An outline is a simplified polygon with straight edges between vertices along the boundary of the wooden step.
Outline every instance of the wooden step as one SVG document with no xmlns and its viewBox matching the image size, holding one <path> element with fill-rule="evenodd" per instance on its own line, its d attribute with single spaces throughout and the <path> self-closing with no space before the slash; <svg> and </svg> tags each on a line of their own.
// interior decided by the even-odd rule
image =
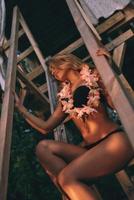
<svg viewBox="0 0 134 200">
<path fill-rule="evenodd" d="M 5 51 L 9 48 L 10 44 L 10 39 L 8 40 L 4 43 L 4 47 L 3 47 Z M 24 30 L 22 29 L 20 30 L 19 30 L 18 34 L 18 38 L 19 38 L 24 34 Z"/>
<path fill-rule="evenodd" d="M 17 62 L 19 62 L 23 60 L 25 58 L 30 54 L 33 52 L 33 47 L 31 46 L 28 48 L 17 57 Z"/>
<path fill-rule="evenodd" d="M 37 77 L 41 74 L 45 72 L 44 71 L 41 65 L 39 65 L 39 66 L 33 69 L 32 72 L 29 73 L 25 76 L 30 80 L 32 80 Z"/>
<path fill-rule="evenodd" d="M 25 85 L 31 89 L 32 89 L 33 92 L 37 95 L 38 95 L 39 99 L 44 103 L 45 103 L 47 107 L 49 105 L 49 101 L 48 97 L 40 92 L 38 88 L 32 81 L 28 80 L 28 79 L 23 72 L 19 69 L 17 69 L 18 75 L 19 78 L 23 81 Z"/>
<path fill-rule="evenodd" d="M 96 27 L 96 31 L 97 30 L 99 34 L 101 34 L 105 32 L 116 25 L 123 21 L 125 18 L 125 16 L 123 12 L 121 11 L 120 11 L 116 13 L 112 16 Z"/>
<path fill-rule="evenodd" d="M 43 94 L 43 93 L 47 92 L 48 88 L 47 90 L 47 84 L 45 83 L 39 87 L 40 92 Z"/>
</svg>

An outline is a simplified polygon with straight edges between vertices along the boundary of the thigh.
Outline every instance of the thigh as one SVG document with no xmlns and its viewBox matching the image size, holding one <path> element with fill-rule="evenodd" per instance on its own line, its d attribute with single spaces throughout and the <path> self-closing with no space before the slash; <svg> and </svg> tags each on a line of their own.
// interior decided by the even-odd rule
<svg viewBox="0 0 134 200">
<path fill-rule="evenodd" d="M 117 133 L 112 135 L 111 135 L 94 147 L 83 154 L 78 158 L 71 162 L 68 166 L 63 169 L 63 172 L 67 178 L 73 178 L 82 180 L 90 179 L 94 179 L 114 172 L 121 169 L 133 156 L 134 155 L 133 150 L 127 138 L 124 133 Z"/>
<path fill-rule="evenodd" d="M 68 162 L 67 163 L 77 158 L 87 151 L 87 150 L 81 147 L 75 145 L 62 142 L 51 140 L 47 140 L 47 144 L 52 153 L 64 159 L 64 161 Z"/>
</svg>

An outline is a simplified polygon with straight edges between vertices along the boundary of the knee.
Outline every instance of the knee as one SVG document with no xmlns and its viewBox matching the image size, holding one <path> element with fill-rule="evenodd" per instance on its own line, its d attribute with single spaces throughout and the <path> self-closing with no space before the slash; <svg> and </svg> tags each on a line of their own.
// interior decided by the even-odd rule
<svg viewBox="0 0 134 200">
<path fill-rule="evenodd" d="M 47 152 L 49 148 L 49 141 L 45 140 L 43 140 L 39 142 L 36 147 L 36 151 L 35 152 L 37 157 L 40 158 L 41 154 L 42 155 L 43 153 L 44 157 Z"/>
<path fill-rule="evenodd" d="M 71 183 L 72 182 L 75 180 L 75 177 L 71 174 L 69 170 L 63 169 L 60 173 L 57 178 L 57 182 L 60 186 L 61 188 L 66 189 Z"/>
</svg>

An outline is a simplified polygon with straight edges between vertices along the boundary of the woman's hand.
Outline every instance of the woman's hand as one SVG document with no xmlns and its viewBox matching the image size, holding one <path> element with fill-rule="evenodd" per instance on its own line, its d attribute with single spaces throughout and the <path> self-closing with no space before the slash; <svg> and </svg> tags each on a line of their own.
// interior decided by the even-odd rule
<svg viewBox="0 0 134 200">
<path fill-rule="evenodd" d="M 108 58 L 112 57 L 111 56 L 109 52 L 108 52 L 106 48 L 101 48 L 97 50 L 96 55 L 98 56 L 102 56 L 102 55 L 107 57 Z"/>
<path fill-rule="evenodd" d="M 24 112 L 28 110 L 23 106 L 23 105 L 21 100 L 16 93 L 14 93 L 15 105 L 15 106 L 19 111 L 19 112 L 23 113 Z"/>
</svg>

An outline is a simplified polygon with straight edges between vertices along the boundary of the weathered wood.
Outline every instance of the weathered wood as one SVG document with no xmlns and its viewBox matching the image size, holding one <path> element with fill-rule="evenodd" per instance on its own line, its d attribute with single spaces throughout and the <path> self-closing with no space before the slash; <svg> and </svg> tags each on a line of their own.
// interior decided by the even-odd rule
<svg viewBox="0 0 134 200">
<path fill-rule="evenodd" d="M 134 159 L 132 159 L 131 162 L 129 162 L 128 166 L 134 165 Z"/>
<path fill-rule="evenodd" d="M 130 28 L 128 31 L 127 29 L 127 31 L 123 33 L 119 36 L 113 40 L 109 43 L 104 46 L 106 47 L 108 51 L 110 51 L 121 44 L 134 36 L 134 34 Z"/>
<path fill-rule="evenodd" d="M 22 15 L 21 14 L 20 12 L 19 15 L 19 20 L 21 25 L 24 30 L 24 31 L 28 38 L 31 44 L 31 45 L 33 48 L 43 68 L 45 72 L 46 75 L 47 73 L 47 66 L 46 66 L 44 57 L 38 46 L 38 45 L 33 36 L 26 23 Z M 53 110 L 51 100 L 52 99 L 51 94 L 51 90 L 49 86 L 49 82 L 48 77 L 47 75 L 46 78 L 48 88 L 48 92 L 50 103 L 51 112 Z"/>
<path fill-rule="evenodd" d="M 83 38 L 81 38 L 77 40 L 68 46 L 57 54 L 71 53 L 77 49 L 78 48 L 82 46 L 83 44 L 84 46 L 84 43 L 82 39 Z"/>
<path fill-rule="evenodd" d="M 47 92 L 47 84 L 45 83 L 39 87 L 39 89 L 42 94 L 46 92 Z"/>
<path fill-rule="evenodd" d="M 130 28 L 129 30 L 123 33 L 112 41 L 105 45 L 105 48 L 109 49 L 107 50 L 110 51 L 112 50 L 121 44 L 122 43 L 126 41 L 132 37 L 134 36 L 134 34 Z M 84 43 L 82 39 L 83 38 L 80 38 L 74 42 L 64 49 L 57 54 L 71 53 L 77 49 L 84 45 Z"/>
<path fill-rule="evenodd" d="M 53 113 L 57 103 L 57 92 L 58 88 L 57 85 L 56 80 L 52 78 L 52 77 L 48 72 L 47 70 L 46 72 L 46 76 L 48 81 L 47 83 L 47 87 L 48 85 L 50 92 L 51 90 L 51 97 L 50 101 L 51 105 L 51 113 Z M 65 127 L 62 123 L 61 125 L 55 128 L 54 130 L 54 134 L 55 140 L 60 141 L 68 142 L 67 141 L 67 137 Z"/>
<path fill-rule="evenodd" d="M 113 27 L 125 19 L 125 17 L 124 13 L 123 13 L 120 11 L 114 14 L 114 15 L 107 19 L 102 23 L 96 27 L 97 30 L 99 34 L 101 34 L 107 31 L 111 28 Z"/>
<path fill-rule="evenodd" d="M 52 84 L 52 79 L 50 82 L 50 77 L 48 72 L 47 65 L 46 65 L 44 57 L 38 46 L 38 45 L 35 40 L 25 21 L 23 17 L 20 12 L 20 17 L 19 22 L 20 20 L 21 25 L 25 32 L 35 52 L 45 72 L 47 84 L 49 100 L 50 102 L 50 109 L 52 114 L 53 112 L 55 107 L 54 103 L 55 105 L 55 99 L 54 94 L 55 96 L 54 92 L 51 92 L 54 90 L 55 84 Z M 54 135 L 56 140 L 67 141 L 66 135 L 65 132 L 65 127 L 62 125 L 58 127 L 54 130 Z"/>
<path fill-rule="evenodd" d="M 39 66 L 32 70 L 33 71 L 27 74 L 26 73 L 26 77 L 30 80 L 32 80 L 37 77 L 44 72 L 43 68 L 40 66 L 42 65 Z"/>
<path fill-rule="evenodd" d="M 4 47 L 3 47 L 5 51 L 9 48 L 10 44 L 10 39 L 8 40 L 4 43 Z M 24 34 L 24 30 L 22 28 L 18 33 L 18 38 L 19 38 Z"/>
<path fill-rule="evenodd" d="M 89 187 L 92 187 L 93 191 L 94 190 L 97 200 L 103 200 L 98 190 L 95 185 L 93 185 Z"/>
<path fill-rule="evenodd" d="M 18 73 L 18 77 L 25 83 L 26 86 L 27 84 L 27 87 L 31 88 L 33 92 L 37 95 L 38 95 L 38 98 L 46 105 L 46 109 L 47 108 L 49 104 L 48 105 L 49 101 L 47 97 L 45 96 L 47 95 L 42 94 L 32 81 L 28 80 L 28 79 L 23 72 L 19 69 L 17 69 Z"/>
<path fill-rule="evenodd" d="M 120 172 L 116 173 L 116 177 L 121 185 L 125 193 L 128 198 L 128 200 L 134 200 L 134 186 L 130 179 L 125 171 L 126 170 L 121 170 Z"/>
<path fill-rule="evenodd" d="M 115 48 L 113 55 L 113 59 L 114 61 L 117 65 L 117 67 L 120 67 L 121 63 L 122 65 L 124 54 L 125 49 L 124 46 L 126 44 L 122 43 L 121 45 L 117 47 L 117 49 Z M 134 92 L 126 79 L 123 74 L 122 72 L 119 76 L 119 80 L 120 79 L 122 84 L 125 89 L 125 92 L 127 96 L 128 96 L 131 103 L 132 105 L 134 102 L 133 103 L 134 96 Z"/>
<path fill-rule="evenodd" d="M 125 19 L 125 18 L 124 14 L 120 11 L 116 13 L 108 19 L 104 20 L 106 21 L 100 24 L 101 25 L 96 26 L 96 28 L 99 34 L 101 34 L 105 32 L 120 22 Z M 70 53 L 72 52 L 83 45 L 84 45 L 83 39 L 81 38 L 77 40 L 61 51 L 58 53 Z"/>
<path fill-rule="evenodd" d="M 74 0 L 76 5 L 80 12 L 82 16 L 86 23 L 92 31 L 98 40 L 101 40 L 101 38 L 99 34 L 93 25 L 90 19 L 90 18 L 87 17 L 86 14 L 78 1 L 79 0 Z"/>
<path fill-rule="evenodd" d="M 45 64 L 45 60 L 43 55 L 39 48 L 37 43 L 34 38 L 25 21 L 22 15 L 21 14 L 20 12 L 19 15 L 19 20 L 21 25 L 24 30 L 24 31 L 28 38 L 31 44 L 31 45 L 33 48 L 42 66 L 45 71 L 46 71 L 47 66 Z"/>
<path fill-rule="evenodd" d="M 113 59 L 116 64 L 119 68 L 121 71 L 124 59 L 125 52 L 126 48 L 126 44 L 124 41 L 123 43 L 119 45 L 119 46 L 114 49 L 113 54 Z"/>
<path fill-rule="evenodd" d="M 123 21 L 116 25 L 108 31 L 108 35 L 109 34 L 114 31 L 118 31 L 117 30 L 121 28 L 119 27 L 125 26 L 130 23 L 130 22 L 134 20 L 134 10 L 133 6 L 129 5 L 131 6 L 126 6 L 128 7 L 124 8 L 123 12 L 125 16 L 125 19 Z"/>
<path fill-rule="evenodd" d="M 17 57 L 17 62 L 19 62 L 25 58 L 31 53 L 33 52 L 33 47 L 31 46 L 28 48 Z"/>
<path fill-rule="evenodd" d="M 126 131 L 132 145 L 133 147 L 134 145 L 134 133 L 133 135 L 134 125 L 133 121 L 134 117 L 134 105 L 131 104 L 129 99 L 126 95 L 125 90 L 122 85 L 120 80 L 118 78 L 113 72 L 107 60 L 104 56 L 96 56 L 96 51 L 100 48 L 100 44 L 96 41 L 96 39 L 93 34 L 89 29 L 89 28 L 83 19 L 80 12 L 79 11 L 74 2 L 75 1 L 70 0 L 66 0 L 67 3 L 71 12 L 77 27 L 84 41 L 88 51 L 92 58 L 100 74 L 110 96 L 116 109 L 117 109 L 119 116 Z"/>
<path fill-rule="evenodd" d="M 12 129 L 13 114 L 14 106 L 14 101 L 13 90 L 15 90 L 16 70 L 16 64 L 17 60 L 16 55 L 17 46 L 18 46 L 17 42 L 18 26 L 19 24 L 17 19 L 18 15 L 18 9 L 19 8 L 15 7 L 13 12 L 12 31 L 10 45 L 10 49 L 8 62 L 7 73 L 5 88 L 4 98 L 3 101 L 1 117 L 0 136 L 0 199 L 2 200 L 6 200 L 7 191 L 8 179 L 9 164 L 10 152 L 11 141 Z"/>
</svg>

